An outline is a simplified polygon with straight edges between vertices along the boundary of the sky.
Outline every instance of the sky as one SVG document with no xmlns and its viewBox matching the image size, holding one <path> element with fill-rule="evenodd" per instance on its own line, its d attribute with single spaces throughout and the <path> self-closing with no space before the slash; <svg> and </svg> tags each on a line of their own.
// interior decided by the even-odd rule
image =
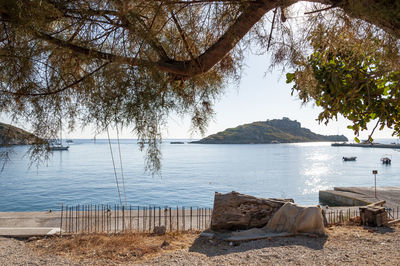
<svg viewBox="0 0 400 266">
<path fill-rule="evenodd" d="M 346 127 L 351 124 L 343 117 L 336 121 L 332 121 L 327 125 L 323 124 L 319 124 L 316 120 L 321 109 L 312 103 L 304 105 L 295 95 L 291 96 L 291 85 L 286 83 L 285 74 L 278 70 L 272 72 L 267 72 L 269 61 L 267 56 L 250 55 L 245 62 L 247 66 L 244 69 L 243 75 L 239 86 L 235 85 L 228 86 L 225 92 L 215 104 L 214 108 L 215 112 L 215 116 L 210 122 L 205 135 L 206 136 L 240 125 L 257 121 L 264 121 L 268 119 L 279 119 L 286 117 L 300 122 L 302 126 L 318 134 L 330 135 L 343 134 L 352 141 L 355 137 L 353 132 Z M 168 123 L 168 127 L 163 131 L 163 139 L 196 139 L 205 137 L 198 134 L 193 134 L 190 130 L 190 116 L 182 118 L 177 116 L 171 116 Z M 92 129 L 88 128 L 83 131 L 77 130 L 74 132 L 64 132 L 63 135 L 69 138 L 93 138 L 94 134 Z M 376 131 L 372 138 L 391 138 L 392 131 L 387 129 L 382 131 Z M 137 138 L 127 128 L 120 133 L 120 138 Z M 375 124 L 372 124 L 369 131 L 360 134 L 360 139 L 366 139 Z M 110 138 L 116 138 L 116 132 L 110 131 Z M 107 134 L 101 134 L 96 138 L 107 138 Z"/>
</svg>

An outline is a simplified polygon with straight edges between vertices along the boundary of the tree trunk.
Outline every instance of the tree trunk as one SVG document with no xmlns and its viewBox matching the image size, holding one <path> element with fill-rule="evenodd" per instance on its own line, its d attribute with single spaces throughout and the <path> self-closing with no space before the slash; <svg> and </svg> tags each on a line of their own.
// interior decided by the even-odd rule
<svg viewBox="0 0 400 266">
<path fill-rule="evenodd" d="M 216 231 L 227 230 L 236 230 L 253 228 L 255 227 L 260 228 L 266 225 L 276 211 L 287 202 L 294 202 L 293 199 L 265 199 L 238 193 L 238 192 L 233 191 L 227 194 L 215 193 L 213 213 L 212 214 L 211 229 Z"/>
</svg>

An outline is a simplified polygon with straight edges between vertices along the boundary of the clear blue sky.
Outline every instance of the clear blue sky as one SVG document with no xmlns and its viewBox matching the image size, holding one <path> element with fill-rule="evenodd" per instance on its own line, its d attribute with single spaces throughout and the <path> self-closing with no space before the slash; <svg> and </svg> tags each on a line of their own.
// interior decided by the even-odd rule
<svg viewBox="0 0 400 266">
<path fill-rule="evenodd" d="M 266 73 L 269 62 L 267 56 L 260 56 L 250 55 L 246 61 L 247 67 L 244 68 L 244 73 L 239 88 L 233 85 L 228 87 L 224 95 L 215 104 L 215 117 L 210 123 L 205 135 L 213 134 L 231 127 L 235 127 L 242 124 L 285 117 L 299 121 L 303 127 L 308 128 L 316 133 L 328 135 L 331 134 L 345 134 L 351 141 L 354 137 L 354 133 L 346 128 L 350 123 L 343 118 L 338 121 L 331 121 L 328 125 L 320 124 L 315 120 L 321 110 L 312 103 L 303 106 L 301 102 L 295 95 L 291 97 L 291 85 L 285 83 L 285 75 L 277 70 L 272 73 Z M 163 138 L 202 138 L 197 134 L 191 136 L 190 127 L 190 117 L 180 118 L 182 117 L 172 116 L 169 121 L 168 128 L 164 131 Z M 82 132 L 78 130 L 72 133 L 65 133 L 65 136 L 72 138 L 93 138 L 92 130 L 88 129 Z M 387 129 L 382 131 L 375 131 L 373 138 L 391 138 L 392 131 Z M 126 129 L 121 133 L 121 138 L 136 138 Z M 361 138 L 366 138 L 371 130 L 360 135 Z M 117 137 L 115 132 L 111 132 L 111 138 Z M 101 134 L 97 138 L 106 138 L 106 134 Z M 369 126 L 372 130 L 373 125 Z"/>
</svg>

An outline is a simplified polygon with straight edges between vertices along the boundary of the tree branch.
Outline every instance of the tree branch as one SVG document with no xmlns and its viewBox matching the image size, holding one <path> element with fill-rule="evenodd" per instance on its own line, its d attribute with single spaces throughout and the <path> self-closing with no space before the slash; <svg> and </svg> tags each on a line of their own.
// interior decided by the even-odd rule
<svg viewBox="0 0 400 266">
<path fill-rule="evenodd" d="M 57 90 L 47 92 L 39 93 L 26 93 L 12 92 L 4 90 L 0 91 L 3 93 L 11 94 L 21 96 L 46 96 L 56 94 L 68 89 L 78 84 L 87 78 L 91 76 L 100 70 L 108 64 L 110 63 L 108 61 L 97 68 L 93 71 L 84 76 L 70 84 L 64 87 Z"/>
<path fill-rule="evenodd" d="M 196 60 L 192 52 L 186 39 L 186 37 L 177 19 L 172 10 L 170 10 L 170 13 L 173 20 L 177 28 L 181 38 L 187 51 L 189 55 L 192 60 Z"/>
</svg>

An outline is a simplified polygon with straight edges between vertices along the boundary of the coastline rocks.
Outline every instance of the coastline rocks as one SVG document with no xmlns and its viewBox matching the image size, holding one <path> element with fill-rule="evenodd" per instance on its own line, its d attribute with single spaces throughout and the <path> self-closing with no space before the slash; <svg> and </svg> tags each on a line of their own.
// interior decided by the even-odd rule
<svg viewBox="0 0 400 266">
<path fill-rule="evenodd" d="M 28 132 L 19 128 L 6 124 L 0 122 L 0 145 L 4 146 L 9 145 L 29 145 L 43 142 L 43 140 Z"/>
<path fill-rule="evenodd" d="M 253 228 L 260 228 L 265 226 L 279 208 L 289 201 L 293 203 L 293 199 L 268 199 L 251 196 L 232 191 L 232 192 L 225 194 L 215 192 L 213 211 L 211 221 L 211 229 L 215 231 L 234 230 L 239 230 Z"/>
</svg>

